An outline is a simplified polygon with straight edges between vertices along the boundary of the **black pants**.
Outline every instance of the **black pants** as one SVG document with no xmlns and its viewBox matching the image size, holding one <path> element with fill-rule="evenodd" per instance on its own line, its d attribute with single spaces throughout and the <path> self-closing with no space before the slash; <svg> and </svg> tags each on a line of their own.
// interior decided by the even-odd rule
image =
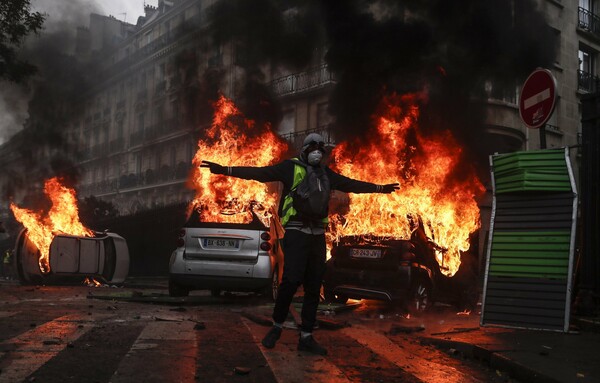
<svg viewBox="0 0 600 383">
<path fill-rule="evenodd" d="M 302 284 L 304 288 L 304 297 L 301 314 L 302 321 L 301 330 L 307 332 L 312 332 L 316 319 L 316 314 L 320 297 L 320 290 L 325 267 L 326 249 L 325 234 L 318 235 L 306 234 L 298 230 L 286 230 L 283 240 L 284 262 L 283 276 L 279 287 L 278 294 L 273 313 L 273 320 L 277 323 L 283 323 L 288 315 L 289 307 L 298 288 Z"/>
</svg>

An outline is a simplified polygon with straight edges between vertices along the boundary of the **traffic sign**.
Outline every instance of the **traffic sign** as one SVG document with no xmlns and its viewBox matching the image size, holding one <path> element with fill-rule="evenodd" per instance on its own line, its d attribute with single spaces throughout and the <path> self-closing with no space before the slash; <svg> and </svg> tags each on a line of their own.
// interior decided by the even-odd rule
<svg viewBox="0 0 600 383">
<path fill-rule="evenodd" d="M 519 105 L 519 110 L 522 121 L 530 128 L 536 129 L 544 125 L 548 120 L 554 110 L 556 99 L 556 80 L 550 71 L 546 69 L 538 68 L 531 73 L 524 83 L 521 91 L 521 95 Z"/>
</svg>

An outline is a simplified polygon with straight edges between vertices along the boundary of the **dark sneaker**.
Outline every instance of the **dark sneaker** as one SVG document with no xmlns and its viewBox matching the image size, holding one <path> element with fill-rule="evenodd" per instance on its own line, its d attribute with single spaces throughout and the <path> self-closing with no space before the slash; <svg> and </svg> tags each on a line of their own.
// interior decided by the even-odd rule
<svg viewBox="0 0 600 383">
<path fill-rule="evenodd" d="M 273 326 L 265 336 L 262 341 L 262 345 L 265 347 L 270 349 L 274 347 L 277 341 L 280 337 L 282 332 L 282 328 L 275 326 Z"/>
<path fill-rule="evenodd" d="M 314 354 L 321 355 L 327 355 L 327 350 L 316 342 L 312 335 L 307 337 L 300 337 L 298 345 L 298 351 L 306 351 Z"/>
</svg>

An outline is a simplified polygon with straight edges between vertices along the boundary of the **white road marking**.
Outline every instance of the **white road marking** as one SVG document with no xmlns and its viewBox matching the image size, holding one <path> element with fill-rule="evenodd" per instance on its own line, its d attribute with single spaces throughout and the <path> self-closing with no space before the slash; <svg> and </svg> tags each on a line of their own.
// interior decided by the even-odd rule
<svg viewBox="0 0 600 383">
<path fill-rule="evenodd" d="M 195 368 L 188 368 L 195 365 L 197 350 L 196 332 L 194 328 L 196 322 L 185 320 L 182 316 L 169 320 L 158 320 L 147 324 L 120 363 L 110 381 L 111 383 L 130 382 L 137 377 L 144 376 L 141 381 L 150 382 L 167 382 L 176 381 L 181 383 L 188 382 L 195 382 Z M 165 353 L 159 358 L 168 363 L 169 367 L 161 364 L 143 362 L 152 354 L 155 358 L 157 353 Z M 172 347 L 166 347 L 170 342 L 174 342 Z M 141 375 L 140 366 L 144 366 L 144 370 Z"/>
<path fill-rule="evenodd" d="M 326 360 L 326 357 L 307 354 L 298 352 L 295 343 L 291 345 L 280 342 L 272 349 L 265 349 L 261 343 L 262 337 L 268 330 L 249 321 L 245 318 L 241 318 L 243 322 L 254 338 L 254 339 L 268 363 L 269 367 L 273 373 L 278 382 L 285 383 L 320 383 L 324 382 L 331 383 L 348 383 L 350 381 L 338 367 Z"/>
<path fill-rule="evenodd" d="M 343 334 L 354 339 L 377 354 L 393 363 L 400 368 L 416 377 L 424 382 L 440 382 L 453 383 L 480 382 L 472 377 L 465 374 L 450 366 L 419 357 L 409 350 L 401 347 L 389 339 L 383 334 L 379 333 L 359 325 L 354 325 L 349 328 L 345 328 L 341 330 Z"/>
<path fill-rule="evenodd" d="M 0 376 L 0 383 L 18 382 L 22 381 L 54 357 L 61 351 L 66 348 L 67 344 L 74 341 L 93 327 L 91 326 L 83 315 L 67 315 L 50 321 L 11 339 L 2 342 L 2 345 L 14 345 L 15 349 L 4 353 L 5 360 L 9 362 L 8 366 L 3 367 Z"/>
</svg>

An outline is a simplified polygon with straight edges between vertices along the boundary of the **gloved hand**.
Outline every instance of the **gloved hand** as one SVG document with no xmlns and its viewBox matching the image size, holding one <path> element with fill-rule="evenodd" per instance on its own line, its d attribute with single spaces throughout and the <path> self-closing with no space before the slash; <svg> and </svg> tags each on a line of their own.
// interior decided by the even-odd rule
<svg viewBox="0 0 600 383">
<path fill-rule="evenodd" d="M 204 167 L 209 168 L 210 172 L 214 174 L 226 174 L 227 172 L 227 168 L 216 163 L 204 160 L 203 160 L 200 167 Z"/>
<path fill-rule="evenodd" d="M 396 191 L 400 189 L 400 187 L 399 183 L 393 183 L 389 184 L 383 185 L 378 185 L 380 188 L 379 192 L 382 193 L 386 193 L 388 194 Z"/>
</svg>

